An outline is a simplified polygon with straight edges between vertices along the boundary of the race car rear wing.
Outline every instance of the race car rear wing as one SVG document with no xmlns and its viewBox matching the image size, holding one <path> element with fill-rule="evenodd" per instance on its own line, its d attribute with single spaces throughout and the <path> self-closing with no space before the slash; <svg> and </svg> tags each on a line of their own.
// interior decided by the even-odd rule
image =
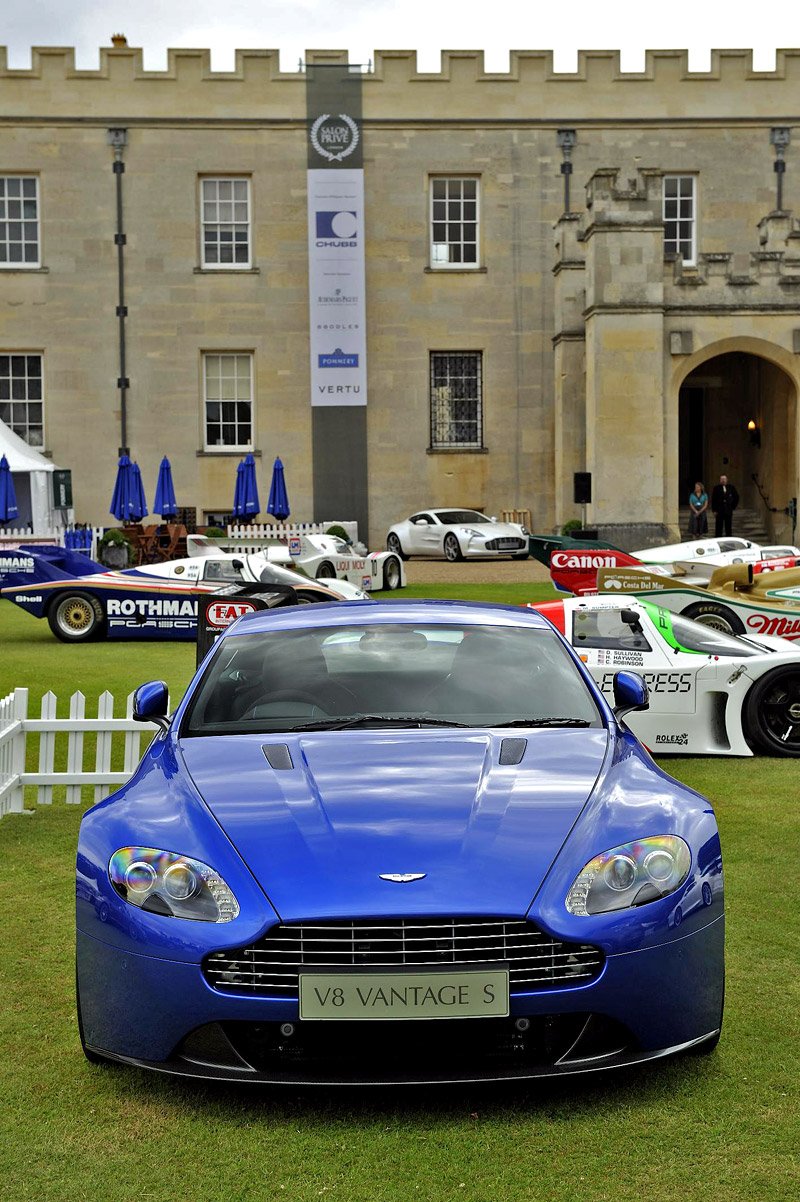
<svg viewBox="0 0 800 1202">
<path fill-rule="evenodd" d="M 571 549 L 552 551 L 550 557 L 550 574 L 554 585 L 559 591 L 572 593 L 576 595 L 592 594 L 598 592 L 598 574 L 601 570 L 632 568 L 645 570 L 663 580 L 662 569 L 655 566 L 646 570 L 639 560 L 623 551 L 608 549 Z"/>
<path fill-rule="evenodd" d="M 15 589 L 28 585 L 38 585 L 63 579 L 72 580 L 77 577 L 93 575 L 107 571 L 104 567 L 84 554 L 60 547 L 33 544 L 20 548 L 0 548 L 0 590 Z"/>
</svg>

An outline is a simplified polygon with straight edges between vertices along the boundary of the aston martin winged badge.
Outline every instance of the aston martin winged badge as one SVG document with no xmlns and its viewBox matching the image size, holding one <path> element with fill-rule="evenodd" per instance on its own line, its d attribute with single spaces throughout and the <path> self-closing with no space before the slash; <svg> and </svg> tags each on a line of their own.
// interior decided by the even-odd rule
<svg viewBox="0 0 800 1202">
<path fill-rule="evenodd" d="M 416 881 L 424 878 L 428 874 L 424 873 L 386 873 L 384 874 L 379 874 L 380 879 L 398 883 L 406 883 Z"/>
</svg>

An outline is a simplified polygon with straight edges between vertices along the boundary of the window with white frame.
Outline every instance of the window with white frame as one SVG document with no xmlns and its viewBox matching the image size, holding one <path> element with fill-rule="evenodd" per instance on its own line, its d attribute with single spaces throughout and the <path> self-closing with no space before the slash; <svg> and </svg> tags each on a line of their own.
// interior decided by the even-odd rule
<svg viewBox="0 0 800 1202">
<path fill-rule="evenodd" d="M 205 444 L 207 450 L 252 450 L 253 404 L 253 355 L 248 353 L 205 353 L 203 357 L 205 423 Z"/>
<path fill-rule="evenodd" d="M 0 175 L 0 268 L 35 268 L 40 266 L 39 210 L 38 179 L 34 176 Z"/>
<path fill-rule="evenodd" d="M 482 352 L 430 352 L 430 389 L 431 449 L 462 448 L 481 448 L 483 440 L 482 423 Z"/>
<path fill-rule="evenodd" d="M 693 266 L 696 262 L 696 218 L 697 214 L 696 193 L 696 177 L 689 175 L 664 175 L 663 180 L 663 203 L 664 247 L 665 253 L 680 254 L 685 264 Z"/>
<path fill-rule="evenodd" d="M 247 268 L 251 266 L 250 201 L 250 181 L 246 178 L 201 178 L 200 183 L 201 196 L 202 256 L 202 267 L 210 269 Z"/>
<path fill-rule="evenodd" d="M 43 431 L 43 358 L 41 354 L 16 353 L 0 352 L 0 419 L 30 446 L 39 447 L 44 446 Z"/>
<path fill-rule="evenodd" d="M 479 180 L 474 177 L 432 177 L 430 181 L 430 229 L 431 233 L 430 266 L 435 269 L 474 268 L 479 267 Z"/>
</svg>

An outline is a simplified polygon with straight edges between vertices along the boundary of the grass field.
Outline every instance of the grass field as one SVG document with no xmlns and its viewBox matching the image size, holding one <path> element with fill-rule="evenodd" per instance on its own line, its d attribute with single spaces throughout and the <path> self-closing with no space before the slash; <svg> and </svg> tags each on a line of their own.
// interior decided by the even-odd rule
<svg viewBox="0 0 800 1202">
<path fill-rule="evenodd" d="M 472 1202 L 695 1202 L 785 1202 L 800 1195 L 798 1140 L 800 1105 L 800 1000 L 794 858 L 798 843 L 798 772 L 793 761 L 675 759 L 663 762 L 676 776 L 712 797 L 720 822 L 725 857 L 728 915 L 728 1002 L 723 1040 L 711 1057 L 673 1061 L 641 1071 L 532 1086 L 366 1091 L 213 1089 L 178 1083 L 123 1068 L 89 1066 L 81 1055 L 73 1016 L 73 861 L 80 809 L 60 804 L 0 821 L 0 1198 L 16 1202 L 111 1202 L 133 1197 L 137 1202 L 343 1199 L 352 1202 L 468 1199 Z M 163 677 L 177 697 L 192 673 L 194 650 L 181 644 L 68 647 L 56 642 L 45 625 L 0 602 L 0 696 L 16 685 L 66 694 L 79 687 L 93 700 L 105 687 L 122 696 L 144 679 Z M 457 591 L 489 600 L 528 600 L 534 590 L 482 585 Z"/>
</svg>

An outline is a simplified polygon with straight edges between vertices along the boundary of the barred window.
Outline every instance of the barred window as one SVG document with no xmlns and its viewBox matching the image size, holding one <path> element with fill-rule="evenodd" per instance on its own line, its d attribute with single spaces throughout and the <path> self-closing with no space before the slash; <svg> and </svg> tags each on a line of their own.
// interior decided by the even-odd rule
<svg viewBox="0 0 800 1202">
<path fill-rule="evenodd" d="M 462 447 L 482 447 L 482 352 L 431 352 L 430 359 L 431 448 Z"/>
<path fill-rule="evenodd" d="M 252 449 L 252 414 L 253 408 L 252 355 L 245 353 L 210 354 L 203 355 L 204 371 L 206 449 L 226 449 L 247 450 Z"/>
<path fill-rule="evenodd" d="M 0 176 L 0 268 L 32 268 L 40 266 L 38 181 L 35 176 Z"/>
<path fill-rule="evenodd" d="M 40 447 L 44 446 L 43 431 L 43 357 L 39 354 L 16 354 L 0 353 L 0 419 L 31 446 Z"/>
<path fill-rule="evenodd" d="M 663 201 L 664 247 L 665 253 L 681 254 L 685 264 L 694 265 L 696 261 L 696 177 L 690 176 L 666 175 L 663 179 Z"/>
<path fill-rule="evenodd" d="M 430 180 L 430 199 L 431 241 L 430 264 L 432 268 L 440 269 L 457 268 L 476 268 L 479 264 L 478 238 L 479 234 L 479 194 L 477 178 L 435 177 Z"/>
<path fill-rule="evenodd" d="M 251 264 L 250 235 L 250 181 L 245 178 L 202 178 L 201 183 L 202 242 L 202 266 L 209 269 L 226 268 L 249 268 Z"/>
</svg>

